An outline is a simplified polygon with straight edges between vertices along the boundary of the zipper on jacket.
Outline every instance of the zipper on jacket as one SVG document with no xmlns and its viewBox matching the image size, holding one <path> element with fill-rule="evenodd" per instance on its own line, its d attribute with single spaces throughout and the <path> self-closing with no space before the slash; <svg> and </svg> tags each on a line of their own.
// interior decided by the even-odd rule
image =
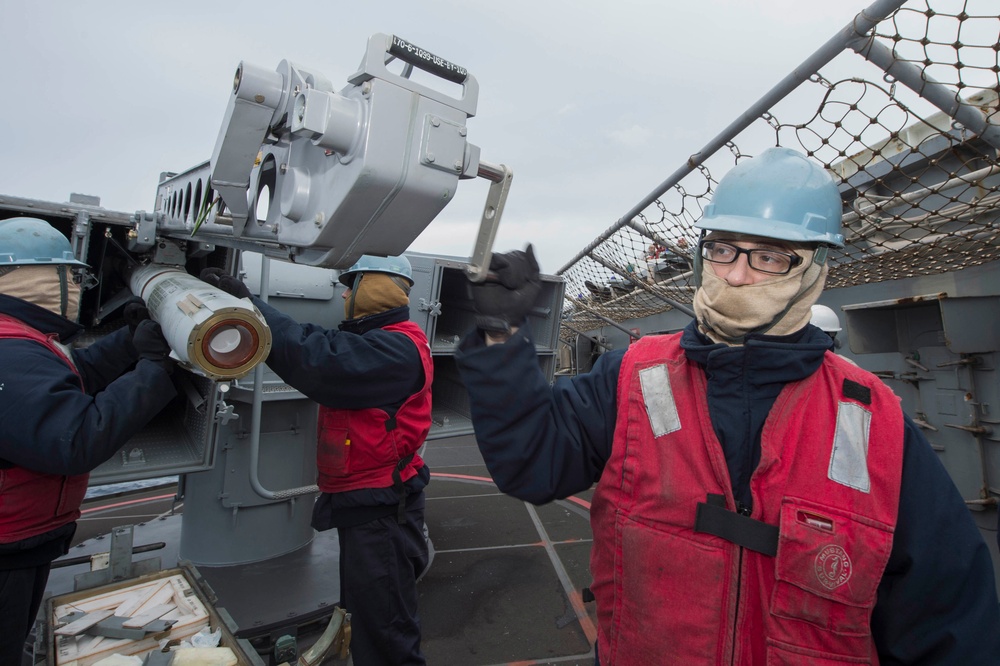
<svg viewBox="0 0 1000 666">
<path fill-rule="evenodd" d="M 733 614 L 733 623 L 731 631 L 731 641 L 732 645 L 730 659 L 730 665 L 735 666 L 736 662 L 736 656 L 739 644 L 737 639 L 739 618 L 741 605 L 742 581 L 742 566 L 744 551 L 744 547 L 738 547 L 738 564 L 736 584 L 737 586 L 737 593 L 735 606 Z M 738 510 L 742 513 L 742 505 L 737 501 Z"/>
<path fill-rule="evenodd" d="M 731 666 L 735 666 L 737 653 L 739 649 L 738 634 L 738 629 L 741 607 L 744 549 L 741 545 L 738 549 L 737 576 L 736 580 L 737 590 L 736 601 L 733 614 L 732 637 L 732 646 L 730 658 L 730 662 Z M 750 516 L 752 512 L 752 509 L 734 498 L 736 512 L 741 515 Z"/>
</svg>

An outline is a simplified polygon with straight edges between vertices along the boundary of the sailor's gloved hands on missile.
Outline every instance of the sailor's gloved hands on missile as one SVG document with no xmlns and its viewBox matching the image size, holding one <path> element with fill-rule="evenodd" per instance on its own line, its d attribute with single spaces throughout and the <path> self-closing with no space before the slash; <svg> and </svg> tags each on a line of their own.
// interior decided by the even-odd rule
<svg viewBox="0 0 1000 666">
<path fill-rule="evenodd" d="M 129 329 L 132 343 L 140 359 L 144 358 L 152 360 L 163 365 L 168 372 L 173 370 L 174 361 L 169 358 L 170 348 L 163 335 L 159 324 L 152 320 L 144 299 L 134 295 L 125 304 L 122 315 Z"/>
<path fill-rule="evenodd" d="M 132 339 L 132 343 L 140 359 L 146 359 L 158 363 L 168 372 L 173 372 L 174 360 L 169 357 L 171 349 L 164 337 L 160 325 L 156 322 L 148 318 L 138 322 Z"/>
<path fill-rule="evenodd" d="M 471 285 L 472 296 L 477 313 L 476 326 L 494 340 L 509 337 L 513 327 L 521 324 L 534 304 L 541 289 L 539 267 L 533 252 L 533 247 L 529 244 L 524 251 L 515 251 L 492 254 L 488 275 L 484 282 Z"/>
<path fill-rule="evenodd" d="M 139 323 L 150 318 L 149 312 L 144 300 L 137 296 L 132 296 L 125 304 L 122 315 L 129 329 L 131 336 L 135 335 L 137 327 Z"/>
<path fill-rule="evenodd" d="M 199 274 L 199 279 L 212 286 L 220 289 L 238 298 L 250 298 L 251 292 L 242 281 L 219 268 L 206 268 Z"/>
</svg>

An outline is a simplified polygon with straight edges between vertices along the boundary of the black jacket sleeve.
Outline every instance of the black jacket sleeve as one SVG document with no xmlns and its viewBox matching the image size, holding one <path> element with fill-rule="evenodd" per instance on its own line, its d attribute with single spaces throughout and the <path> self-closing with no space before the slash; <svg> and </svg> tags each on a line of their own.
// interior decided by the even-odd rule
<svg viewBox="0 0 1000 666">
<path fill-rule="evenodd" d="M 522 328 L 505 343 L 486 347 L 479 332 L 465 337 L 456 354 L 458 369 L 469 394 L 471 414 L 477 442 L 492 477 L 501 491 L 523 500 L 540 504 L 588 489 L 598 480 L 611 451 L 616 414 L 616 386 L 623 352 L 610 352 L 601 356 L 590 373 L 571 378 L 559 378 L 551 388 L 540 368 L 534 345 Z"/>
<path fill-rule="evenodd" d="M 139 359 L 131 341 L 131 335 L 128 327 L 121 327 L 114 332 L 99 339 L 87 347 L 73 351 L 74 361 L 83 378 L 87 393 L 94 394 L 100 391 L 130 368 Z"/>
<path fill-rule="evenodd" d="M 0 341 L 0 460 L 42 473 L 74 475 L 88 472 L 111 456 L 150 420 L 177 394 L 168 373 L 158 364 L 142 359 L 132 370 L 109 382 L 105 381 L 117 365 L 113 349 L 104 348 L 102 363 L 97 352 L 73 356 L 81 359 L 82 370 L 93 384 L 105 387 L 92 395 L 81 390 L 80 377 L 71 370 L 67 363 L 41 344 L 32 341 L 8 339 Z M 133 352 L 118 350 L 122 356 Z"/>
<path fill-rule="evenodd" d="M 269 367 L 291 386 L 319 404 L 338 409 L 366 409 L 400 404 L 423 386 L 423 367 L 419 352 L 411 339 L 399 332 L 374 329 L 362 334 L 328 329 L 308 323 L 301 324 L 255 297 L 254 302 L 265 318 L 272 334 L 272 347 L 266 362 Z"/>
<path fill-rule="evenodd" d="M 1000 664 L 1000 616 L 990 553 L 962 498 L 937 456 L 915 424 L 906 416 L 902 484 L 899 511 L 891 555 L 878 590 L 872 618 L 872 627 L 881 665 L 903 665 Z"/>
</svg>

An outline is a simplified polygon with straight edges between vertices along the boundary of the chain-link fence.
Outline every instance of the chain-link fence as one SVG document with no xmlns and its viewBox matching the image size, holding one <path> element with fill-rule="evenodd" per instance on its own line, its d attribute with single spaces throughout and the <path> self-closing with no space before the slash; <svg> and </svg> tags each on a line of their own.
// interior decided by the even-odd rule
<svg viewBox="0 0 1000 666">
<path fill-rule="evenodd" d="M 840 183 L 845 205 L 844 226 L 846 248 L 831 253 L 828 289 L 950 271 L 1000 259 L 997 201 L 1000 197 L 1000 18 L 995 0 L 885 0 L 873 4 L 729 127 L 558 272 L 567 280 L 562 339 L 569 342 L 580 332 L 660 313 L 672 307 L 689 312 L 692 298 L 691 257 L 699 235 L 694 228 L 721 177 L 740 160 L 775 144 L 799 149 L 828 168 Z"/>
</svg>

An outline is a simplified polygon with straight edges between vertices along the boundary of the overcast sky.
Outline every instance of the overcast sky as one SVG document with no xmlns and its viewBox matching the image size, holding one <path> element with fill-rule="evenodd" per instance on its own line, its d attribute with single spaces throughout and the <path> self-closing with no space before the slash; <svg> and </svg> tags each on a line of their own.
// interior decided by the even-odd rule
<svg viewBox="0 0 1000 666">
<path fill-rule="evenodd" d="M 483 161 L 509 165 L 515 174 L 495 249 L 504 251 L 534 241 L 544 272 L 554 272 L 621 216 L 873 0 L 506 0 L 501 3 L 442 0 L 429 1 L 213 2 L 67 1 L 0 0 L 0 125 L 4 130 L 0 194 L 64 202 L 72 191 L 99 196 L 104 207 L 127 212 L 152 209 L 159 173 L 190 169 L 211 156 L 238 63 L 245 61 L 273 71 L 283 59 L 324 74 L 339 91 L 360 62 L 371 33 L 393 33 L 468 69 L 480 84 L 478 115 L 468 121 L 469 140 L 481 148 Z M 470 254 L 489 184 L 479 179 L 460 182 L 458 196 L 413 244 L 413 250 L 462 256 Z"/>
</svg>

